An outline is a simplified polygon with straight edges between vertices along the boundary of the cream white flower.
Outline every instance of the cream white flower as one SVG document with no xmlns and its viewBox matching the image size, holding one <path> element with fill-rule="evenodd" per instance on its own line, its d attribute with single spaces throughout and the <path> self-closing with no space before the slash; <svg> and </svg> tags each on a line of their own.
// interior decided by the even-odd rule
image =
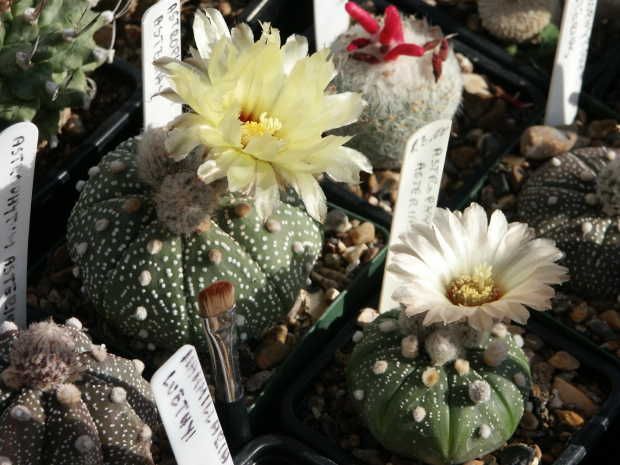
<svg viewBox="0 0 620 465">
<path fill-rule="evenodd" d="M 503 213 L 498 210 L 493 213 L 487 227 L 487 216 L 481 205 L 473 204 L 461 214 L 444 209 L 436 211 L 433 229 L 422 225 L 412 225 L 411 230 L 399 236 L 402 243 L 390 248 L 394 254 L 388 268 L 403 285 L 394 292 L 392 298 L 405 306 L 408 316 L 426 312 L 424 324 L 429 325 L 435 322 L 450 323 L 466 319 L 470 326 L 480 331 L 488 331 L 496 320 L 526 322 L 529 316 L 526 306 L 536 310 L 548 310 L 555 290 L 549 285 L 559 284 L 567 280 L 567 269 L 554 263 L 563 255 L 550 239 L 533 239 L 534 231 L 522 223 L 508 223 Z"/>
<path fill-rule="evenodd" d="M 200 144 L 208 149 L 206 160 L 197 173 L 206 184 L 226 176 L 231 191 L 240 191 L 247 195 L 255 194 L 259 214 L 265 220 L 279 204 L 279 190 L 290 184 L 301 197 L 310 215 L 321 222 L 326 213 L 325 196 L 318 182 L 323 172 L 340 182 L 358 183 L 360 170 L 371 172 L 371 165 L 361 153 L 343 146 L 350 138 L 331 135 L 321 137 L 325 131 L 354 122 L 363 109 L 361 94 L 345 93 L 326 95 L 325 91 L 335 71 L 328 48 L 309 56 L 307 40 L 300 36 L 291 36 L 281 47 L 279 32 L 264 23 L 261 37 L 255 43 L 249 26 L 242 24 L 229 31 L 219 11 L 210 8 L 204 13 L 198 11 L 193 26 L 197 49 L 191 49 L 191 57 L 182 62 L 166 58 L 157 62 L 166 72 L 171 89 L 161 94 L 172 100 L 186 104 L 193 110 L 174 119 L 168 126 L 174 129 L 165 146 L 175 160 L 180 160 Z"/>
</svg>

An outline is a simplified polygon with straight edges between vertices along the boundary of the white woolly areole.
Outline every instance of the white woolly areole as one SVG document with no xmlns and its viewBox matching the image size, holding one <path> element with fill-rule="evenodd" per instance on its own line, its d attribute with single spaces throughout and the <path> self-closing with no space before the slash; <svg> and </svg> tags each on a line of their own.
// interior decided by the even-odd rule
<svg viewBox="0 0 620 465">
<path fill-rule="evenodd" d="M 395 322 L 391 320 L 388 320 L 381 322 L 378 326 L 381 332 L 387 333 L 390 332 L 394 331 L 396 328 Z"/>
<path fill-rule="evenodd" d="M 353 391 L 353 397 L 358 401 L 360 401 L 364 399 L 365 395 L 364 390 L 360 389 Z"/>
<path fill-rule="evenodd" d="M 454 363 L 454 367 L 457 372 L 461 375 L 467 374 L 470 370 L 470 366 L 469 361 L 466 360 L 461 358 L 458 358 Z"/>
<path fill-rule="evenodd" d="M 73 384 L 69 383 L 65 383 L 58 386 L 55 393 L 57 400 L 61 403 L 66 405 L 70 405 L 78 402 L 81 398 L 81 392 L 77 386 Z"/>
<path fill-rule="evenodd" d="M 0 465 L 13 465 L 13 463 L 11 459 L 9 457 L 5 456 L 0 456 Z"/>
<path fill-rule="evenodd" d="M 90 436 L 86 435 L 82 435 L 75 440 L 74 446 L 78 451 L 82 453 L 86 453 L 91 450 L 94 446 L 94 442 Z"/>
<path fill-rule="evenodd" d="M 468 393 L 471 400 L 476 404 L 480 404 L 486 402 L 490 400 L 491 393 L 491 389 L 490 384 L 483 380 L 476 380 L 468 385 Z"/>
<path fill-rule="evenodd" d="M 83 189 L 86 183 L 84 180 L 80 180 L 76 182 L 76 186 L 75 187 L 78 192 L 82 192 Z"/>
<path fill-rule="evenodd" d="M 104 343 L 100 345 L 94 347 L 91 353 L 91 354 L 96 361 L 101 363 L 102 362 L 107 358 L 107 349 Z"/>
<path fill-rule="evenodd" d="M 519 372 L 513 375 L 513 379 L 515 383 L 518 387 L 525 387 L 526 385 L 526 378 L 523 373 Z"/>
<path fill-rule="evenodd" d="M 428 388 L 430 388 L 437 384 L 439 380 L 439 374 L 436 369 L 432 367 L 428 367 L 422 374 L 422 381 L 424 385 Z"/>
<path fill-rule="evenodd" d="M 492 432 L 492 430 L 490 426 L 486 424 L 482 424 L 479 429 L 479 433 L 482 438 L 487 439 L 489 438 Z"/>
<path fill-rule="evenodd" d="M 502 338 L 506 336 L 508 332 L 506 325 L 502 323 L 497 323 L 493 326 L 492 330 L 492 334 L 499 338 Z"/>
<path fill-rule="evenodd" d="M 508 353 L 509 347 L 508 343 L 501 339 L 495 339 L 490 342 L 484 354 L 484 360 L 487 365 L 492 366 L 496 366 L 500 364 L 506 357 Z"/>
<path fill-rule="evenodd" d="M 75 266 L 72 270 L 72 273 L 75 278 L 78 278 L 79 276 L 79 271 L 80 271 L 79 267 Z"/>
<path fill-rule="evenodd" d="M 71 317 L 65 321 L 65 326 L 68 326 L 73 327 L 78 330 L 82 330 L 83 326 L 81 322 L 78 318 L 74 317 Z"/>
<path fill-rule="evenodd" d="M 100 174 L 100 168 L 97 166 L 92 166 L 88 171 L 88 175 L 91 179 L 92 178 Z"/>
<path fill-rule="evenodd" d="M 133 359 L 132 361 L 136 370 L 138 374 L 142 374 L 145 368 L 145 363 L 138 359 Z"/>
<path fill-rule="evenodd" d="M 32 416 L 32 412 L 27 406 L 23 405 L 18 405 L 11 408 L 10 413 L 11 417 L 19 421 L 29 421 Z"/>
<path fill-rule="evenodd" d="M 358 343 L 362 340 L 364 336 L 363 332 L 358 330 L 358 331 L 355 332 L 352 337 L 352 340 L 354 343 Z"/>
<path fill-rule="evenodd" d="M 425 340 L 425 348 L 430 357 L 432 362 L 436 365 L 442 365 L 457 358 L 462 351 L 462 347 L 454 337 L 451 331 L 447 329 L 439 329 L 427 336 Z"/>
<path fill-rule="evenodd" d="M 372 369 L 374 374 L 378 375 L 382 374 L 387 370 L 388 364 L 386 361 L 382 360 L 377 360 L 379 361 L 376 361 Z"/>
<path fill-rule="evenodd" d="M 242 326 L 246 323 L 246 319 L 244 315 L 237 314 L 235 317 L 235 322 L 237 326 Z"/>
<path fill-rule="evenodd" d="M 107 230 L 110 224 L 108 219 L 104 218 L 100 219 L 95 222 L 95 228 L 97 232 L 101 232 Z"/>
<path fill-rule="evenodd" d="M 83 255 L 87 252 L 88 248 L 88 243 L 84 242 L 82 242 L 78 244 L 76 248 L 76 253 L 77 251 L 78 255 Z"/>
<path fill-rule="evenodd" d="M 148 313 L 145 307 L 144 306 L 140 306 L 138 307 L 137 307 L 133 315 L 136 319 L 141 321 L 146 319 Z"/>
<path fill-rule="evenodd" d="M 151 254 L 153 255 L 159 253 L 162 249 L 163 245 L 160 239 L 151 239 L 147 245 L 147 251 Z"/>
<path fill-rule="evenodd" d="M 152 436 L 152 431 L 148 424 L 143 424 L 141 427 L 139 434 L 140 438 L 144 440 L 150 439 Z"/>
<path fill-rule="evenodd" d="M 413 411 L 413 417 L 416 422 L 421 422 L 426 416 L 426 410 L 421 406 L 417 406 Z"/>
<path fill-rule="evenodd" d="M 144 339 L 148 338 L 148 331 L 144 329 L 140 329 L 138 332 L 138 337 Z"/>
<path fill-rule="evenodd" d="M 143 286 L 147 286 L 151 282 L 152 278 L 151 273 L 147 270 L 143 270 L 140 274 L 138 278 L 139 283 Z"/>
<path fill-rule="evenodd" d="M 303 244 L 299 241 L 295 241 L 292 245 L 292 249 L 295 254 L 299 254 L 304 252 L 305 248 Z"/>
<path fill-rule="evenodd" d="M 416 358 L 419 354 L 419 341 L 417 335 L 408 335 L 401 340 L 401 349 L 403 357 L 412 358 Z"/>
<path fill-rule="evenodd" d="M 12 321 L 7 321 L 9 320 L 2 322 L 0 325 L 0 334 L 3 334 L 10 331 L 18 331 L 18 326 Z"/>
<path fill-rule="evenodd" d="M 127 391 L 123 388 L 118 386 L 113 388 L 111 392 L 110 391 L 109 400 L 113 403 L 121 403 L 125 401 L 127 397 Z"/>
<path fill-rule="evenodd" d="M 512 337 L 513 340 L 518 347 L 522 348 L 524 345 L 524 341 L 523 337 L 519 334 L 514 334 Z"/>
</svg>

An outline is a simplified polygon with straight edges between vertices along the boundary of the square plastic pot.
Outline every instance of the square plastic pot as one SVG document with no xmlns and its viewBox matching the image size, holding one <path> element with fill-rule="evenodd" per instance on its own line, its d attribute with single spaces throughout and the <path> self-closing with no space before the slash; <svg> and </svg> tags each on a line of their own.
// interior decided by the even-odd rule
<svg viewBox="0 0 620 465">
<path fill-rule="evenodd" d="M 580 361 L 582 373 L 587 377 L 599 380 L 609 392 L 609 396 L 594 417 L 589 420 L 571 440 L 559 457 L 554 461 L 554 465 L 575 465 L 586 457 L 587 452 L 604 434 L 620 411 L 620 371 L 586 348 L 579 341 L 569 340 L 558 328 L 558 323 L 552 320 L 545 324 L 530 320 L 526 327 L 528 331 L 537 335 L 545 341 L 545 345 L 566 351 Z M 351 340 L 352 336 L 358 328 L 355 319 L 351 319 L 341 330 L 290 387 L 279 406 L 281 424 L 280 428 L 292 436 L 304 442 L 338 464 L 362 465 L 366 463 L 328 439 L 328 437 L 304 424 L 296 413 L 296 408 L 311 391 L 314 381 L 334 357 L 335 353 Z"/>
</svg>

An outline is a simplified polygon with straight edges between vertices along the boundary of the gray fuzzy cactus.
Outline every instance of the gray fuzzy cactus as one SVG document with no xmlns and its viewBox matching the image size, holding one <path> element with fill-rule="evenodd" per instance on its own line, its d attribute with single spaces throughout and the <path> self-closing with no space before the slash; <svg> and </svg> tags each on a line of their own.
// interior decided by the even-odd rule
<svg viewBox="0 0 620 465">
<path fill-rule="evenodd" d="M 521 219 L 536 230 L 538 236 L 551 238 L 564 255 L 560 263 L 568 268 L 571 276 L 569 281 L 563 285 L 565 290 L 569 290 L 589 299 L 617 299 L 620 294 L 620 157 L 617 151 L 600 147 L 576 149 L 557 155 L 534 172 L 523 187 L 518 197 L 518 212 Z"/>
<path fill-rule="evenodd" d="M 51 321 L 35 323 L 25 330 L 19 330 L 15 324 L 7 321 L 0 326 L 0 437 L 0 463 L 10 465 L 153 465 L 150 449 L 152 432 L 157 425 L 157 410 L 148 384 L 141 376 L 142 362 L 125 359 L 107 353 L 105 346 L 94 345 L 85 333 L 76 319 L 69 319 L 64 327 Z"/>
<path fill-rule="evenodd" d="M 260 220 L 253 199 L 227 193 L 224 180 L 205 185 L 195 174 L 201 159 L 201 153 L 193 153 L 177 164 L 164 151 L 165 132 L 156 130 L 125 142 L 104 157 L 98 167 L 94 167 L 69 220 L 67 241 L 72 258 L 94 305 L 103 317 L 115 323 L 122 332 L 163 347 L 177 348 L 188 342 L 203 351 L 207 349 L 196 299 L 202 289 L 213 282 L 224 279 L 234 283 L 240 337 L 255 336 L 281 319 L 292 307 L 323 244 L 322 229 L 306 212 L 300 199 L 290 190 L 283 195 L 279 209 L 264 223 Z"/>
<path fill-rule="evenodd" d="M 422 326 L 420 317 L 408 317 L 398 309 L 382 314 L 353 339 L 358 341 L 347 368 L 348 392 L 354 407 L 377 440 L 390 451 L 434 465 L 442 465 L 465 462 L 497 449 L 512 435 L 520 421 L 531 384 L 529 364 L 523 352 L 514 341 L 503 325 L 497 325 L 490 334 L 483 334 L 461 324 Z"/>
<path fill-rule="evenodd" d="M 89 106 L 95 92 L 94 83 L 87 78 L 87 73 L 94 70 L 108 59 L 113 51 L 101 48 L 94 41 L 93 34 L 113 20 L 113 12 L 96 13 L 90 7 L 98 1 L 74 0 L 13 0 L 5 3 L 7 9 L 0 15 L 0 131 L 16 122 L 31 121 L 38 126 L 41 140 L 45 140 L 58 134 L 61 115 L 65 108 Z"/>
<path fill-rule="evenodd" d="M 437 27 L 428 25 L 425 19 L 417 19 L 395 13 L 402 28 L 402 40 L 395 39 L 386 45 L 377 40 L 378 33 L 371 34 L 360 24 L 353 25 L 330 45 L 338 72 L 332 83 L 338 92 L 361 92 L 364 99 L 368 104 L 356 122 L 346 127 L 346 131 L 336 130 L 336 134 L 357 134 L 347 145 L 365 154 L 375 169 L 400 169 L 407 139 L 419 128 L 438 119 L 452 119 L 459 107 L 463 86 L 460 68 L 452 50 L 444 40 L 441 30 Z M 385 21 L 383 16 L 374 19 L 390 32 L 392 28 Z M 406 55 L 415 52 L 414 56 Z"/>
</svg>

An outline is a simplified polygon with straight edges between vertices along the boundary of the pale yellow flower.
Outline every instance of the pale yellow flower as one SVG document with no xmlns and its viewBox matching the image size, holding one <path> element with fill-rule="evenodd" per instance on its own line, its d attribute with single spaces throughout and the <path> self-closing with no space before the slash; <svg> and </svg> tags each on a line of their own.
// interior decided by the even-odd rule
<svg viewBox="0 0 620 465">
<path fill-rule="evenodd" d="M 264 220 L 278 207 L 280 190 L 290 184 L 301 197 L 310 216 L 322 222 L 326 211 L 325 196 L 317 181 L 324 172 L 335 180 L 350 183 L 359 183 L 359 170 L 371 172 L 371 165 L 361 153 L 343 146 L 350 138 L 331 135 L 321 137 L 325 131 L 354 122 L 364 107 L 361 94 L 345 93 L 326 95 L 325 91 L 335 72 L 328 48 L 309 56 L 307 40 L 300 36 L 292 36 L 281 46 L 278 30 L 264 23 L 261 37 L 255 43 L 249 26 L 242 24 L 229 31 L 219 11 L 210 8 L 204 13 L 198 11 L 194 23 L 194 33 L 197 49 L 191 49 L 191 57 L 183 62 L 167 59 L 156 62 L 167 72 L 171 89 L 161 94 L 175 101 L 187 104 L 192 109 L 168 124 L 174 129 L 165 146 L 175 160 L 180 160 L 200 144 L 208 149 L 206 160 L 197 173 L 206 184 L 226 176 L 231 191 L 238 191 L 255 196 L 259 213 Z"/>
<path fill-rule="evenodd" d="M 411 230 L 399 236 L 402 243 L 390 248 L 394 253 L 388 269 L 402 284 L 391 297 L 405 306 L 407 315 L 426 313 L 424 324 L 429 325 L 436 322 L 450 323 L 465 320 L 478 331 L 488 331 L 496 320 L 525 323 L 530 315 L 526 307 L 542 311 L 550 308 L 554 290 L 550 285 L 559 284 L 567 280 L 567 269 L 554 263 L 563 255 L 550 239 L 533 239 L 534 231 L 523 223 L 508 223 L 503 213 L 498 210 L 493 213 L 487 226 L 487 215 L 481 206 L 474 203 L 460 215 L 445 209 L 437 209 L 432 228 L 421 225 L 412 225 Z"/>
</svg>

